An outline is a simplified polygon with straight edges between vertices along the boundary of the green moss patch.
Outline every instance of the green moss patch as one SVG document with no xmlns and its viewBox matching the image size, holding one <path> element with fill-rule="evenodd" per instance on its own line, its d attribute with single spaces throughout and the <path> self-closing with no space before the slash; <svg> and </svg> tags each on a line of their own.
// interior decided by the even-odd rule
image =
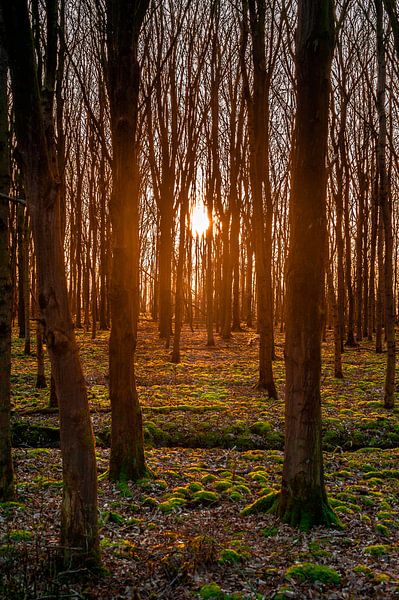
<svg viewBox="0 0 399 600">
<path fill-rule="evenodd" d="M 370 545 L 364 548 L 364 552 L 376 558 L 386 556 L 390 554 L 393 548 L 389 545 L 383 544 L 377 544 L 375 545 Z"/>
<path fill-rule="evenodd" d="M 33 532 L 28 530 L 21 529 L 17 529 L 15 530 L 11 530 L 8 534 L 9 539 L 13 541 L 14 542 L 25 541 L 29 541 L 33 539 Z"/>
<path fill-rule="evenodd" d="M 206 490 L 201 490 L 193 493 L 192 503 L 197 504 L 210 505 L 218 502 L 220 498 L 218 494 L 214 492 Z"/>
<path fill-rule="evenodd" d="M 327 566 L 308 562 L 304 562 L 292 566 L 286 570 L 285 577 L 289 579 L 291 578 L 301 582 L 309 582 L 314 583 L 318 582 L 327 585 L 339 585 L 341 580 L 341 575 L 335 570 Z"/>
<path fill-rule="evenodd" d="M 262 496 L 251 504 L 247 506 L 242 510 L 241 515 L 246 516 L 257 513 L 262 512 L 268 512 L 273 510 L 275 504 L 278 500 L 279 492 L 274 491 Z"/>
</svg>

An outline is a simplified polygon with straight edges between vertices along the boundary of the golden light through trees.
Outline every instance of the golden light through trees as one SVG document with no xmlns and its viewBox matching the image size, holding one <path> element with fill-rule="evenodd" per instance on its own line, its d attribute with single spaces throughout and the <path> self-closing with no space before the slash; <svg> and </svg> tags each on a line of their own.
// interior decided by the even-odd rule
<svg viewBox="0 0 399 600">
<path fill-rule="evenodd" d="M 192 233 L 196 236 L 200 238 L 204 236 L 209 226 L 209 219 L 206 208 L 204 204 L 201 200 L 197 200 L 192 208 L 190 216 L 190 222 Z"/>
</svg>

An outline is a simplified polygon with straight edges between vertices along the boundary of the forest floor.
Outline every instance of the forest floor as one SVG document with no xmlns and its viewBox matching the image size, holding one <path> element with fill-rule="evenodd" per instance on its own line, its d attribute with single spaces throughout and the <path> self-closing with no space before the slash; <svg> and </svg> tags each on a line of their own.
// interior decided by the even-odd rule
<svg viewBox="0 0 399 600">
<path fill-rule="evenodd" d="M 49 390 L 35 390 L 35 356 L 23 356 L 23 342 L 16 338 L 13 345 L 13 437 L 18 488 L 18 503 L 0 504 L 0 598 L 133 598 L 137 590 L 143 599 L 217 598 L 221 599 L 304 598 L 352 599 L 357 598 L 399 598 L 399 410 L 385 411 L 382 404 L 386 354 L 375 355 L 372 343 L 362 342 L 358 349 L 348 349 L 343 356 L 344 380 L 333 378 L 333 346 L 330 337 L 323 347 L 322 399 L 326 481 L 330 501 L 345 527 L 341 530 L 313 529 L 309 534 L 296 531 L 267 514 L 242 516 L 242 510 L 262 495 L 279 488 L 283 458 L 284 377 L 283 338 L 277 335 L 274 369 L 280 400 L 270 400 L 256 389 L 258 341 L 254 331 L 234 333 L 230 342 L 217 339 L 215 349 L 205 348 L 205 331 L 183 331 L 181 364 L 173 365 L 152 321 L 140 320 L 136 370 L 139 396 L 143 407 L 147 461 L 154 475 L 136 485 L 111 485 L 107 479 L 110 418 L 107 379 L 108 333 L 100 332 L 94 341 L 88 333 L 78 333 L 96 435 L 99 476 L 99 506 L 104 574 L 55 573 L 52 562 L 57 550 L 62 479 L 57 414 L 47 409 Z"/>
</svg>

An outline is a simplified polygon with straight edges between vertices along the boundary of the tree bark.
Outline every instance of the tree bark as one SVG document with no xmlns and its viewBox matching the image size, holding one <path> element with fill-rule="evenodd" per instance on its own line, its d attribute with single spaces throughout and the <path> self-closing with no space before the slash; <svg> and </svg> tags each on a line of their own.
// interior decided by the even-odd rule
<svg viewBox="0 0 399 600">
<path fill-rule="evenodd" d="M 11 317 L 12 289 L 9 248 L 9 209 L 7 200 L 0 198 L 0 502 L 9 501 L 15 499 L 15 491 L 11 444 L 10 409 L 11 341 Z M 9 195 L 10 178 L 9 167 L 9 141 L 7 89 L 7 59 L 5 51 L 5 45 L 2 15 L 0 6 L 0 192 Z"/>
<path fill-rule="evenodd" d="M 290 244 L 287 271 L 285 362 L 286 366 L 285 451 L 281 494 L 275 507 L 283 521 L 306 530 L 315 525 L 330 525 L 338 522 L 328 504 L 324 481 L 321 430 L 320 374 L 321 370 L 321 339 L 324 317 L 323 299 L 326 250 L 326 156 L 331 64 L 334 42 L 333 0 L 299 0 L 296 51 L 297 104 L 290 209 Z"/>
<path fill-rule="evenodd" d="M 389 181 L 386 163 L 386 143 L 387 133 L 385 104 L 386 90 L 386 67 L 383 16 L 383 5 L 382 0 L 375 0 L 377 16 L 377 60 L 378 66 L 377 89 L 377 107 L 379 122 L 379 131 L 377 147 L 378 201 L 380 207 L 384 231 L 385 250 L 384 263 L 384 286 L 385 308 L 385 331 L 387 347 L 387 362 L 384 395 L 384 407 L 390 409 L 394 408 L 395 394 L 395 372 L 396 352 L 395 329 L 395 315 L 393 285 L 393 242 L 392 219 L 392 208 L 389 193 Z"/>
<path fill-rule="evenodd" d="M 268 134 L 269 118 L 269 86 L 271 73 L 266 71 L 265 38 L 265 4 L 263 0 L 248 2 L 250 28 L 252 40 L 252 58 L 254 70 L 253 89 L 251 93 L 245 65 L 245 51 L 247 40 L 247 27 L 246 2 L 244 1 L 245 14 L 242 26 L 241 68 L 242 71 L 244 94 L 248 108 L 248 124 L 250 148 L 250 176 L 253 205 L 253 213 L 252 218 L 254 237 L 255 263 L 257 284 L 257 322 L 260 339 L 259 356 L 259 373 L 257 388 L 266 391 L 269 398 L 277 398 L 277 391 L 273 376 L 272 362 L 274 349 L 273 334 L 273 302 L 271 269 L 272 247 L 272 212 L 269 167 Z M 264 210 L 263 189 L 266 197 L 266 215 Z"/>
<path fill-rule="evenodd" d="M 63 498 L 61 516 L 61 541 L 64 563 L 67 567 L 76 560 L 82 563 L 97 563 L 99 558 L 99 547 L 97 517 L 97 478 L 93 436 L 90 419 L 85 382 L 78 353 L 68 302 L 67 289 L 61 238 L 59 185 L 51 160 L 52 150 L 49 146 L 50 137 L 46 129 L 38 83 L 27 4 L 26 0 L 16 0 L 10 4 L 7 0 L 1 0 L 6 30 L 7 51 L 9 57 L 15 115 L 15 131 L 20 152 L 37 259 L 39 308 L 60 403 L 60 419 L 61 449 L 63 461 Z"/>
<path fill-rule="evenodd" d="M 110 206 L 110 216 L 112 227 L 112 265 L 110 291 L 111 319 L 111 329 L 109 346 L 110 394 L 112 417 L 110 472 L 110 480 L 139 480 L 146 472 L 143 441 L 142 418 L 136 387 L 134 365 L 139 307 L 139 220 L 138 215 L 139 187 L 136 138 L 140 71 L 137 54 L 139 33 L 148 5 L 148 0 L 107 0 L 107 47 L 108 51 L 107 78 L 110 107 L 113 155 L 112 168 L 112 192 Z"/>
</svg>

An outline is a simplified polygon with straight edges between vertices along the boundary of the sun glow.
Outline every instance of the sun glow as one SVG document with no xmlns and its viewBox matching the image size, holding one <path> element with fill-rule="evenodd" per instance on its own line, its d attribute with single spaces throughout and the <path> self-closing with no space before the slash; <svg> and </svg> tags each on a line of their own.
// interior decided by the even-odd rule
<svg viewBox="0 0 399 600">
<path fill-rule="evenodd" d="M 209 226 L 209 220 L 206 207 L 205 207 L 204 203 L 200 201 L 195 204 L 192 208 L 191 213 L 191 229 L 193 233 L 198 237 L 202 237 L 205 233 Z"/>
</svg>

